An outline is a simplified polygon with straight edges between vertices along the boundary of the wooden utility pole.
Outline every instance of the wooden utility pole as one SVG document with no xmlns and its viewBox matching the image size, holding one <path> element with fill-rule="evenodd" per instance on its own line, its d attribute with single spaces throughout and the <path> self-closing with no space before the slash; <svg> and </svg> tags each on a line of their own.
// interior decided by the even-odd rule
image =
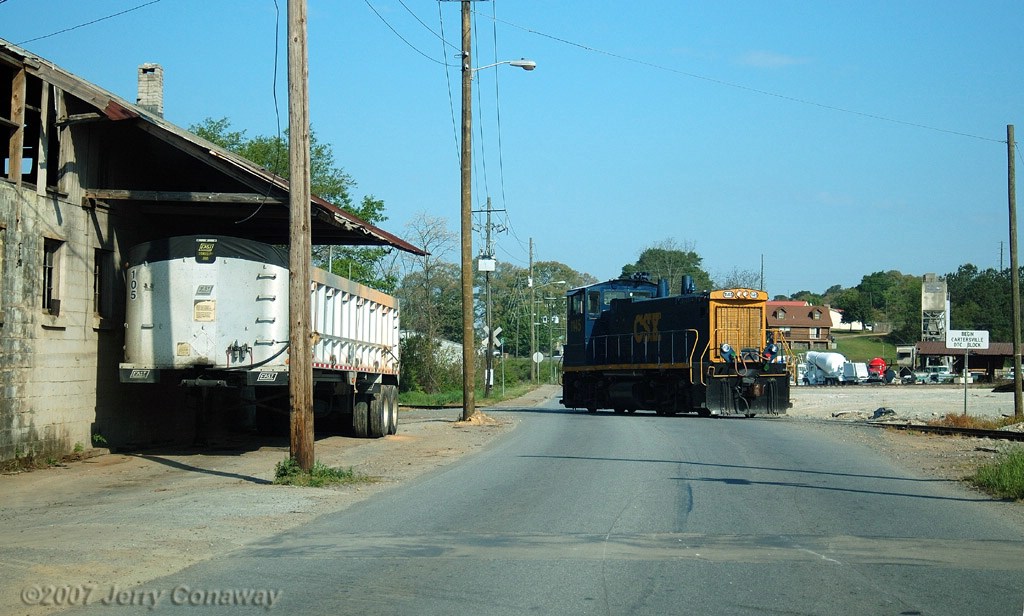
<svg viewBox="0 0 1024 616">
<path fill-rule="evenodd" d="M 290 454 L 303 470 L 310 471 L 314 462 L 314 431 L 312 407 L 312 365 L 310 327 L 311 234 L 310 141 L 308 111 L 308 64 L 306 0 L 288 0 L 288 55 L 289 145 L 290 188 L 289 193 L 290 222 L 289 231 L 289 387 L 290 405 Z"/>
<path fill-rule="evenodd" d="M 534 355 L 536 352 L 536 328 L 534 312 L 535 306 L 535 290 L 533 264 L 533 238 L 529 239 L 529 265 L 528 282 L 530 287 L 528 316 L 530 325 L 530 370 L 531 382 L 536 384 L 538 380 L 538 367 L 534 359 Z"/>
<path fill-rule="evenodd" d="M 487 333 L 485 365 L 485 378 L 484 397 L 489 399 L 493 386 L 493 362 L 495 338 L 494 327 L 492 316 L 491 273 L 493 265 L 494 254 L 492 242 L 492 212 L 490 196 L 487 200 L 485 237 L 485 257 L 492 262 L 485 271 L 485 317 Z"/>
<path fill-rule="evenodd" d="M 1021 357 L 1021 310 L 1019 272 L 1017 248 L 1017 230 L 1015 188 L 1015 158 L 1014 125 L 1007 125 L 1008 179 L 1008 197 L 1010 236 L 1009 240 L 1011 292 L 1012 297 L 1013 329 L 1014 401 L 1015 417 L 1019 418 L 1024 417 L 1024 398 L 1022 394 Z"/>
<path fill-rule="evenodd" d="M 462 31 L 462 108 L 461 157 L 461 263 L 463 346 L 463 420 L 468 420 L 476 413 L 475 404 L 475 349 L 473 289 L 472 237 L 471 157 L 472 149 L 472 80 L 473 74 L 471 66 L 471 0 L 461 0 Z"/>
</svg>

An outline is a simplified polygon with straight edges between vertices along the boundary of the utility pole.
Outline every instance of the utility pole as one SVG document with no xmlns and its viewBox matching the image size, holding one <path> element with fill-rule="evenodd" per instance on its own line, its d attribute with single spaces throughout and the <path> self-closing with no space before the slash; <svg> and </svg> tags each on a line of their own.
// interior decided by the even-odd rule
<svg viewBox="0 0 1024 616">
<path fill-rule="evenodd" d="M 496 225 L 492 224 L 492 212 L 497 211 L 503 212 L 506 210 L 493 210 L 489 196 L 486 202 L 487 206 L 486 210 L 485 237 L 485 245 L 481 255 L 481 265 L 480 270 L 484 272 L 485 278 L 485 323 L 487 331 L 485 369 L 485 382 L 484 397 L 489 397 L 493 388 L 493 365 L 494 347 L 496 339 L 496 334 L 492 316 L 491 274 L 495 268 L 494 249 L 492 233 Z M 487 262 L 485 267 L 483 263 L 485 259 Z"/>
<path fill-rule="evenodd" d="M 1014 410 L 1015 418 L 1024 417 L 1024 398 L 1022 394 L 1021 357 L 1021 310 L 1017 239 L 1016 201 L 1015 196 L 1015 158 L 1014 125 L 1007 125 L 1008 181 L 1008 196 L 1010 235 L 1009 241 L 1010 261 L 1010 269 L 1013 321 Z"/>
<path fill-rule="evenodd" d="M 289 193 L 289 356 L 290 436 L 290 454 L 303 470 L 310 471 L 314 462 L 314 432 L 312 406 L 312 364 L 309 321 L 311 317 L 310 297 L 311 243 L 310 146 L 308 111 L 308 64 L 306 0 L 288 0 L 288 88 L 289 110 L 289 162 L 290 170 Z"/>
<path fill-rule="evenodd" d="M 473 295 L 472 234 L 471 171 L 472 139 L 472 70 L 470 65 L 471 59 L 471 0 L 461 0 L 462 31 L 462 108 L 461 155 L 461 272 L 462 294 L 463 346 L 463 420 L 468 420 L 476 413 L 475 404 L 475 347 Z"/>
<path fill-rule="evenodd" d="M 529 309 L 528 315 L 530 326 L 530 350 L 531 382 L 536 383 L 538 379 L 538 371 L 536 362 L 534 360 L 534 355 L 536 352 L 536 333 L 534 317 L 535 299 L 535 293 L 533 263 L 533 238 L 529 239 L 529 268 L 528 285 L 530 289 Z"/>
</svg>

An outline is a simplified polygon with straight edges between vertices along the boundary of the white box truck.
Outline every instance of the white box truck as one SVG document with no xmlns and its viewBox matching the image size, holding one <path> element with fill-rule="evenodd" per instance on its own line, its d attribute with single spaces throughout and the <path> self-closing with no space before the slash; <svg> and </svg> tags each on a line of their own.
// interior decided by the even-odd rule
<svg viewBox="0 0 1024 616">
<path fill-rule="evenodd" d="M 222 236 L 180 236 L 143 243 L 129 250 L 126 262 L 127 301 L 124 363 L 119 364 L 122 383 L 155 383 L 169 378 L 189 387 L 226 387 L 238 390 L 240 404 L 251 407 L 260 419 L 272 412 L 288 413 L 289 281 L 287 250 L 247 239 Z M 399 365 L 399 310 L 397 298 L 315 268 L 310 281 L 314 411 L 316 418 L 340 414 L 358 436 L 379 437 L 397 432 Z"/>
</svg>

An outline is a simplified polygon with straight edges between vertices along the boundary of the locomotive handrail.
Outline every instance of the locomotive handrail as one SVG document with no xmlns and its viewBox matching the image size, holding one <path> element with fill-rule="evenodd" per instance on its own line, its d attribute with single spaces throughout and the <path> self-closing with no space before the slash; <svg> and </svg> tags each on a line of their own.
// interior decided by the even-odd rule
<svg viewBox="0 0 1024 616">
<path fill-rule="evenodd" d="M 585 351 L 590 362 L 602 360 L 609 363 L 639 363 L 674 364 L 685 358 L 691 362 L 699 337 L 699 331 L 694 329 L 659 331 L 659 335 L 668 337 L 668 357 L 663 356 L 661 352 L 664 346 L 661 341 L 653 342 L 646 338 L 642 344 L 636 342 L 636 337 L 634 333 L 618 334 L 609 334 L 593 336 L 587 345 Z M 676 354 L 676 339 L 681 336 L 683 342 L 680 354 Z M 628 337 L 627 345 L 622 345 L 623 339 Z M 694 339 L 690 340 L 691 331 Z M 654 356 L 651 354 L 653 345 Z"/>
<path fill-rule="evenodd" d="M 695 329 L 689 329 L 683 331 L 694 332 L 694 343 L 692 347 L 688 358 L 689 370 L 689 378 L 691 385 L 693 382 L 693 368 L 694 364 L 693 359 L 694 354 L 697 350 L 699 338 L 699 331 Z M 703 370 L 699 371 L 701 383 L 702 385 L 706 385 L 703 376 Z M 705 348 L 706 351 L 707 346 Z"/>
</svg>

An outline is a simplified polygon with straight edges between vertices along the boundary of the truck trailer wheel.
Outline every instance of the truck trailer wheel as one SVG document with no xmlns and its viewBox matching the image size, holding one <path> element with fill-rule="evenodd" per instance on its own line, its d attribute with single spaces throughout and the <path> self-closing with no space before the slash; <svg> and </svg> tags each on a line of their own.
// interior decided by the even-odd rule
<svg viewBox="0 0 1024 616">
<path fill-rule="evenodd" d="M 388 415 L 388 434 L 393 435 L 397 433 L 398 429 L 398 395 L 397 386 L 393 385 L 387 385 L 383 387 L 384 393 L 384 398 L 386 407 L 386 411 Z"/>
<path fill-rule="evenodd" d="M 356 437 L 367 437 L 369 433 L 369 410 L 370 404 L 368 395 L 363 394 L 357 394 L 355 400 L 353 407 L 352 426 Z"/>
<path fill-rule="evenodd" d="M 369 404 L 369 432 L 368 436 L 372 438 L 377 438 L 385 436 L 388 432 L 388 417 L 387 406 L 384 400 L 384 395 L 382 390 L 380 393 L 371 397 Z"/>
</svg>

